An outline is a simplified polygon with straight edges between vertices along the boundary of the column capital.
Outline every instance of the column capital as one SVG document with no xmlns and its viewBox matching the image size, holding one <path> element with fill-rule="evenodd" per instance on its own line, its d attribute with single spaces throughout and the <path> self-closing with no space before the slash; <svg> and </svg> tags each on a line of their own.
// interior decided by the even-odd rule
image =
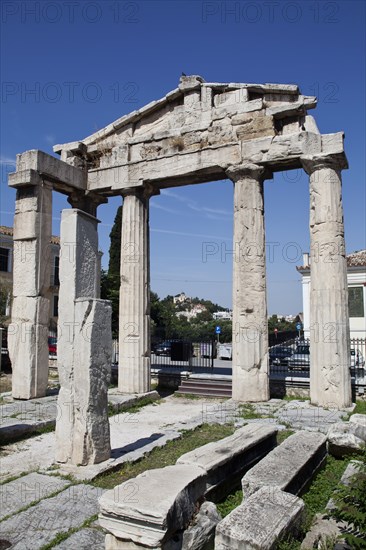
<svg viewBox="0 0 366 550">
<path fill-rule="evenodd" d="M 121 194 L 123 198 L 133 195 L 138 197 L 142 199 L 148 199 L 152 196 L 160 194 L 160 189 L 158 189 L 151 184 L 144 182 L 142 185 L 126 188 L 122 190 Z"/>
<path fill-rule="evenodd" d="M 97 194 L 93 192 L 87 192 L 73 191 L 68 197 L 68 201 L 72 208 L 78 209 L 92 215 L 92 216 L 96 217 L 96 212 L 99 205 L 107 202 L 109 200 L 107 198 Z"/>
<path fill-rule="evenodd" d="M 255 179 L 259 181 L 263 181 L 271 177 L 270 173 L 265 167 L 252 163 L 242 163 L 244 164 L 230 166 L 227 168 L 225 170 L 227 177 L 234 182 L 236 182 L 244 178 L 251 178 Z"/>
<path fill-rule="evenodd" d="M 348 168 L 348 164 L 347 159 L 344 153 L 338 153 L 334 154 L 326 154 L 308 155 L 300 157 L 301 164 L 306 172 L 310 175 L 317 170 L 325 168 L 331 168 L 337 171 L 340 171 Z"/>
</svg>

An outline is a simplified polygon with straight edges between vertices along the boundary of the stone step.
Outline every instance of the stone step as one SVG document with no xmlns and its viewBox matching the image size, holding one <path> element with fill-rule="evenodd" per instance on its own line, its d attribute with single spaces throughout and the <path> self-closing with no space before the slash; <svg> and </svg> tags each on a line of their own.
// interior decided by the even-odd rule
<svg viewBox="0 0 366 550">
<path fill-rule="evenodd" d="M 9 515 L 14 513 L 27 506 L 32 502 L 43 499 L 60 490 L 67 487 L 71 483 L 59 477 L 46 475 L 34 472 L 22 477 L 4 484 L 0 485 L 0 501 L 1 505 L 0 512 L 0 520 Z"/>
<path fill-rule="evenodd" d="M 270 550 L 277 547 L 277 541 L 285 538 L 290 534 L 297 534 L 304 518 L 305 503 L 299 498 L 291 494 L 282 491 L 276 487 L 262 487 L 228 515 L 216 526 L 215 550 Z"/>
<path fill-rule="evenodd" d="M 301 494 L 304 489 L 311 481 L 318 470 L 322 465 L 326 457 L 327 452 L 326 447 L 326 437 L 322 434 L 317 432 L 301 431 L 290 436 L 280 445 L 274 449 L 256 465 L 251 470 L 246 473 L 242 480 L 243 498 L 246 499 L 262 487 L 265 486 L 277 487 L 282 490 L 295 495 Z"/>
<path fill-rule="evenodd" d="M 245 472 L 276 446 L 277 429 L 271 426 L 250 424 L 236 430 L 234 434 L 218 441 L 209 443 L 183 455 L 177 460 L 177 464 L 196 465 L 206 469 L 208 476 L 205 496 L 211 500 L 218 501 L 225 497 L 235 487 L 239 484 L 242 477 Z"/>
<path fill-rule="evenodd" d="M 191 394 L 212 397 L 231 397 L 232 393 L 232 385 L 231 380 L 220 380 L 214 379 L 210 380 L 190 378 L 191 379 L 184 380 L 175 393 L 183 395 L 186 394 Z"/>
<path fill-rule="evenodd" d="M 180 387 L 175 393 L 179 395 L 187 395 L 191 394 L 204 397 L 231 397 L 231 390 L 215 389 L 195 387 Z"/>
<path fill-rule="evenodd" d="M 71 486 L 55 496 L 41 501 L 37 504 L 7 519 L 0 523 L 0 539 L 10 542 L 12 550 L 37 550 L 52 541 L 58 533 L 64 533 L 71 529 L 80 527 L 89 518 L 97 514 L 99 510 L 98 497 L 102 495 L 104 491 L 86 484 L 80 484 Z"/>
</svg>

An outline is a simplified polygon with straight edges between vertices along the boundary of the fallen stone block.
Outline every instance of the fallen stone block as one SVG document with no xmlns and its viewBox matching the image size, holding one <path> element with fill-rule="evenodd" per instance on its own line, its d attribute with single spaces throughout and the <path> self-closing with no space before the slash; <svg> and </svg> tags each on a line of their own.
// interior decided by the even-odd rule
<svg viewBox="0 0 366 550">
<path fill-rule="evenodd" d="M 356 414 L 352 415 L 349 422 L 341 422 L 337 423 L 330 428 L 327 435 L 328 445 L 328 452 L 334 456 L 339 457 L 361 451 L 366 442 L 366 415 Z"/>
<path fill-rule="evenodd" d="M 224 497 L 237 485 L 245 472 L 276 446 L 276 439 L 277 429 L 269 425 L 249 424 L 238 430 L 232 435 L 216 442 L 209 443 L 183 455 L 177 460 L 177 464 L 197 465 L 207 470 L 207 484 L 205 496 L 209 495 L 210 499 L 218 500 Z"/>
<path fill-rule="evenodd" d="M 246 499 L 262 487 L 265 486 L 277 487 L 282 490 L 295 495 L 300 494 L 312 479 L 316 472 L 322 464 L 326 456 L 326 437 L 322 434 L 315 432 L 300 431 L 287 438 L 283 443 L 274 449 L 245 475 L 242 480 L 243 498 Z"/>
<path fill-rule="evenodd" d="M 194 519 L 191 525 L 183 534 L 181 550 L 207 550 L 214 547 L 215 530 L 217 525 L 222 519 L 214 503 L 207 501 L 202 504 L 202 505 L 198 513 Z"/>
<path fill-rule="evenodd" d="M 149 470 L 105 493 L 100 500 L 101 512 L 99 516 L 100 525 L 108 531 L 113 537 L 106 537 L 106 550 L 111 550 L 117 548 L 134 548 L 133 544 L 153 548 L 160 548 L 178 532 L 184 529 L 193 517 L 197 508 L 198 503 L 205 491 L 207 474 L 205 470 L 197 466 L 178 464 L 159 469 Z"/>
<path fill-rule="evenodd" d="M 303 520 L 305 506 L 303 500 L 293 495 L 282 491 L 277 487 L 262 487 L 224 518 L 216 527 L 215 550 L 271 550 L 275 548 L 278 541 L 291 534 L 296 535 Z"/>
</svg>

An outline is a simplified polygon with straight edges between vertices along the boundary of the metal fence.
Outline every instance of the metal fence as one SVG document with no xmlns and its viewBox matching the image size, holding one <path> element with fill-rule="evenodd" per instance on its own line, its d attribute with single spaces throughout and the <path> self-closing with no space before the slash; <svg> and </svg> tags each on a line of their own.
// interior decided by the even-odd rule
<svg viewBox="0 0 366 550">
<path fill-rule="evenodd" d="M 216 342 L 212 341 L 206 342 L 194 342 L 182 340 L 164 340 L 153 345 L 151 351 L 151 368 L 173 368 L 189 370 L 209 370 L 213 369 L 214 363 L 214 359 L 216 356 Z M 119 353 L 118 340 L 113 340 L 112 363 L 118 363 L 119 357 Z"/>
<path fill-rule="evenodd" d="M 294 339 L 292 338 L 279 344 L 274 345 L 269 348 L 269 357 L 270 373 L 273 375 L 280 374 L 284 374 L 302 377 L 309 377 L 311 364 L 310 339 Z M 366 339 L 351 339 L 350 352 L 350 368 L 351 374 L 357 383 L 365 383 Z"/>
</svg>

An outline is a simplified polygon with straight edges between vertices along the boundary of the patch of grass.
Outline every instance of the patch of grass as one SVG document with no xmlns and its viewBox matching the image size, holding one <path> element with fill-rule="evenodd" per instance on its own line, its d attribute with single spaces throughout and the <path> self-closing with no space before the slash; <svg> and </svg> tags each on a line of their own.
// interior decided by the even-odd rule
<svg viewBox="0 0 366 550">
<path fill-rule="evenodd" d="M 277 547 L 278 550 L 300 550 L 301 544 L 301 542 L 291 537 L 288 538 L 280 542 Z"/>
<path fill-rule="evenodd" d="M 242 503 L 243 494 L 241 488 L 240 488 L 230 493 L 225 499 L 216 504 L 219 512 L 223 518 L 226 516 L 234 509 Z M 292 430 L 284 430 L 277 433 L 277 444 L 281 443 L 288 437 L 294 433 Z"/>
<path fill-rule="evenodd" d="M 238 418 L 249 419 L 272 418 L 276 417 L 269 411 L 268 411 L 263 407 L 259 406 L 259 409 L 251 403 L 246 403 L 239 406 L 238 413 Z"/>
<path fill-rule="evenodd" d="M 288 430 L 283 430 L 278 432 L 277 435 L 277 445 L 279 445 L 286 439 L 291 435 L 293 435 L 295 432 L 293 430 L 287 429 Z"/>
<path fill-rule="evenodd" d="M 203 424 L 193 430 L 188 430 L 183 432 L 181 438 L 169 442 L 162 447 L 157 447 L 139 461 L 132 463 L 128 462 L 121 465 L 121 469 L 116 472 L 105 473 L 90 483 L 95 486 L 107 489 L 111 489 L 125 481 L 134 477 L 147 470 L 159 468 L 175 464 L 177 459 L 183 454 L 210 442 L 219 440 L 230 435 L 235 431 L 233 425 L 209 424 Z"/>
<path fill-rule="evenodd" d="M 244 419 L 255 419 L 260 418 L 263 416 L 261 414 L 257 412 L 253 404 L 249 403 L 239 405 L 238 416 Z"/>
<path fill-rule="evenodd" d="M 38 470 L 33 470 L 31 471 L 25 471 L 17 475 L 12 476 L 6 479 L 7 480 L 0 481 L 0 486 L 9 483 L 27 475 L 30 473 L 37 471 Z"/>
<path fill-rule="evenodd" d="M 32 438 L 37 437 L 46 433 L 55 432 L 55 423 L 37 428 L 33 431 L 25 434 L 21 434 L 14 438 L 8 439 L 5 437 L 3 437 L 1 442 L 2 450 L 6 449 L 6 445 L 15 443 L 26 440 Z"/>
<path fill-rule="evenodd" d="M 356 471 L 348 481 L 347 485 L 343 485 L 338 488 L 333 497 L 336 508 L 331 511 L 331 515 L 335 518 L 337 522 L 343 522 L 347 523 L 349 527 L 345 535 L 346 541 L 350 547 L 359 550 L 365 549 L 366 545 L 366 449 L 364 448 L 361 456 L 355 465 Z"/>
<path fill-rule="evenodd" d="M 354 410 L 350 415 L 351 416 L 354 414 L 366 414 L 366 401 L 361 400 L 357 400 L 356 402 L 356 406 Z"/>
<path fill-rule="evenodd" d="M 309 401 L 309 397 L 296 396 L 292 396 L 286 395 L 282 398 L 282 400 L 287 401 Z"/>
<path fill-rule="evenodd" d="M 242 489 L 238 489 L 230 494 L 223 500 L 217 503 L 217 508 L 219 512 L 223 518 L 227 516 L 230 512 L 236 508 L 242 503 L 243 495 Z"/>
<path fill-rule="evenodd" d="M 202 396 L 200 395 L 186 393 L 184 394 L 180 394 L 174 393 L 174 398 L 183 399 L 197 400 L 202 399 Z"/>
<path fill-rule="evenodd" d="M 324 513 L 326 505 L 338 485 L 343 474 L 351 458 L 352 457 L 346 457 L 342 459 L 337 459 L 328 454 L 326 461 L 325 466 L 320 470 L 311 484 L 308 490 L 302 497 L 305 503 L 308 517 L 308 522 L 311 522 L 315 514 L 320 513 Z"/>
<path fill-rule="evenodd" d="M 89 527 L 93 522 L 97 520 L 98 516 L 97 515 L 93 515 L 82 523 L 79 527 L 72 528 L 65 532 L 59 532 L 51 542 L 41 547 L 40 546 L 40 550 L 50 550 L 63 541 L 69 538 L 73 534 L 84 528 Z"/>
<path fill-rule="evenodd" d="M 142 408 L 148 405 L 152 404 L 156 405 L 160 404 L 160 399 L 152 398 L 154 397 L 146 397 L 142 398 L 132 405 L 124 407 L 123 403 L 119 404 L 108 403 L 108 417 L 123 413 L 136 413 Z"/>
<path fill-rule="evenodd" d="M 39 502 L 56 496 L 60 493 L 67 489 L 71 485 L 67 485 L 67 486 L 60 488 L 46 496 L 39 496 L 41 497 L 32 501 L 28 504 L 5 516 L 0 521 L 4 521 L 18 514 L 27 510 L 32 507 L 36 506 Z"/>
</svg>

